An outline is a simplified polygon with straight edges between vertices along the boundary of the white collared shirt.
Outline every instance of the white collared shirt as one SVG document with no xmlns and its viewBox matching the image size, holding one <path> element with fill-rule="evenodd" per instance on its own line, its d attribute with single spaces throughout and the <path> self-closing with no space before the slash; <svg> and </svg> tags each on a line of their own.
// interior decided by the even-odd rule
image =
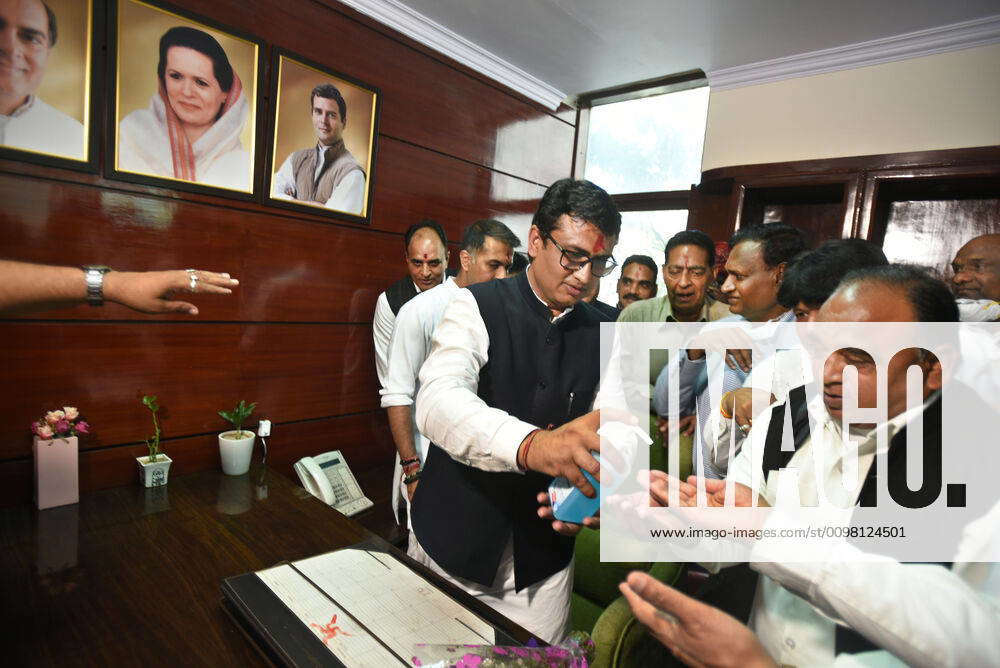
<svg viewBox="0 0 1000 668">
<path fill-rule="evenodd" d="M 443 317 L 448 305 L 460 290 L 453 277 L 449 277 L 444 283 L 419 294 L 402 306 L 396 317 L 388 349 L 387 369 L 383 386 L 380 391 L 382 408 L 412 405 L 419 389 L 419 372 L 430 351 L 432 334 Z M 425 460 L 428 440 L 414 428 L 414 444 L 421 462 Z"/>
<path fill-rule="evenodd" d="M 780 664 L 806 666 L 835 664 L 835 625 L 842 622 L 911 665 L 943 666 L 1000 665 L 1000 568 L 994 563 L 959 563 L 979 560 L 976 555 L 990 553 L 982 546 L 1000 539 L 1000 503 L 984 517 L 969 525 L 958 548 L 953 570 L 926 564 L 903 564 L 889 558 L 869 562 L 848 558 L 859 550 L 845 542 L 832 549 L 828 543 L 797 545 L 796 550 L 815 549 L 815 561 L 780 561 L 789 544 L 779 539 L 761 539 L 754 548 L 751 565 L 761 575 L 750 623 L 768 653 Z M 857 443 L 858 465 L 852 491 L 843 489 L 846 456 L 852 446 L 845 443 L 841 429 L 827 414 L 820 395 L 808 407 L 821 434 L 825 452 L 820 456 L 812 438 L 797 450 L 787 466 L 798 470 L 798 490 L 802 504 L 817 502 L 817 468 L 832 502 L 852 506 L 877 451 L 876 431 L 885 430 L 884 446 L 934 398 L 933 394 L 925 403 L 860 436 L 852 431 L 851 442 Z M 760 469 L 763 455 L 760 438 L 749 438 L 730 466 L 729 478 L 752 487 L 752 471 Z M 891 665 L 898 662 L 883 651 L 836 659 L 836 663 Z M 781 475 L 774 472 L 759 491 L 769 503 L 775 503 Z M 772 411 L 761 414 L 750 433 L 766 434 Z"/>
</svg>

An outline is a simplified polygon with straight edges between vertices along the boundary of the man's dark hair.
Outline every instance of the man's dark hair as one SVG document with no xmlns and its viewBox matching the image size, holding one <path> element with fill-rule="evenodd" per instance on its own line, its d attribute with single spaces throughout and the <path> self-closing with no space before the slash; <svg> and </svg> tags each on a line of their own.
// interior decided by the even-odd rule
<svg viewBox="0 0 1000 668">
<path fill-rule="evenodd" d="M 654 283 L 657 272 L 657 267 L 654 260 L 649 256 L 640 254 L 636 254 L 628 257 L 621 266 L 621 271 L 624 272 L 625 268 L 632 264 L 639 264 L 650 269 L 654 278 Z"/>
<path fill-rule="evenodd" d="M 503 223 L 494 219 L 481 219 L 470 224 L 465 230 L 461 244 L 461 249 L 471 253 L 482 249 L 485 243 L 486 238 L 490 237 L 508 246 L 512 249 L 520 245 L 520 239 Z"/>
<path fill-rule="evenodd" d="M 907 264 L 888 264 L 863 268 L 848 273 L 838 287 L 842 288 L 859 282 L 873 282 L 902 289 L 915 312 L 918 322 L 959 322 L 959 312 L 952 293 L 944 282 L 934 277 L 924 268 Z"/>
<path fill-rule="evenodd" d="M 424 219 L 419 222 L 412 225 L 406 230 L 404 237 L 404 249 L 408 251 L 409 245 L 414 235 L 420 230 L 426 228 L 430 229 L 436 233 L 439 237 L 446 250 L 447 250 L 447 241 L 445 232 L 442 226 L 437 221 L 430 219 Z"/>
<path fill-rule="evenodd" d="M 780 222 L 774 222 L 742 228 L 734 234 L 729 243 L 733 249 L 739 243 L 752 241 L 760 243 L 765 266 L 772 267 L 788 262 L 800 253 L 807 249 L 804 235 L 799 228 Z"/>
<path fill-rule="evenodd" d="M 58 33 L 56 16 L 54 12 L 44 0 L 40 0 L 46 13 L 47 17 L 50 48 L 54 46 L 56 42 Z"/>
<path fill-rule="evenodd" d="M 715 247 L 711 238 L 706 234 L 699 230 L 684 230 L 675 234 L 669 239 L 665 248 L 664 257 L 664 264 L 669 263 L 669 255 L 672 249 L 684 245 L 694 245 L 703 249 L 706 253 L 708 267 L 713 267 L 715 259 Z"/>
<path fill-rule="evenodd" d="M 315 98 L 320 97 L 333 100 L 337 103 L 342 123 L 346 125 L 347 118 L 346 103 L 341 93 L 333 84 L 325 83 L 317 86 L 313 88 L 310 99 L 310 111 L 312 110 Z"/>
<path fill-rule="evenodd" d="M 800 302 L 812 308 L 820 306 L 836 289 L 842 279 L 853 270 L 889 264 L 880 246 L 866 240 L 850 238 L 826 241 L 815 249 L 796 256 L 786 267 L 777 297 L 779 303 L 790 310 Z"/>
<path fill-rule="evenodd" d="M 590 181 L 567 178 L 554 182 L 545 192 L 534 215 L 532 222 L 543 235 L 549 235 L 555 228 L 557 219 L 564 214 L 592 223 L 607 237 L 617 237 L 620 233 L 621 215 L 608 193 Z"/>
<path fill-rule="evenodd" d="M 528 255 L 522 252 L 514 252 L 511 265 L 507 272 L 508 277 L 515 275 L 524 271 L 527 267 L 530 261 Z"/>
<path fill-rule="evenodd" d="M 214 75 L 222 91 L 228 93 L 233 84 L 234 74 L 231 65 L 225 52 L 217 40 L 206 32 L 185 26 L 176 26 L 166 31 L 160 39 L 159 50 L 158 76 L 165 86 L 164 77 L 168 50 L 172 47 L 183 47 L 190 48 L 204 55 L 212 61 Z"/>
</svg>

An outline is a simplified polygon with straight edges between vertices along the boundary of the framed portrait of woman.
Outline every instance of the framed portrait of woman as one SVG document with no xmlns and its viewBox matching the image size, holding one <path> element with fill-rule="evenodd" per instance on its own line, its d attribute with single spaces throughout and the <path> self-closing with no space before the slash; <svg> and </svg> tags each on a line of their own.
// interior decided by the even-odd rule
<svg viewBox="0 0 1000 668">
<path fill-rule="evenodd" d="M 96 124 L 93 119 L 98 118 L 96 101 L 101 97 L 94 67 L 101 44 L 103 3 L 92 0 L 0 0 L 0 24 L 5 36 L 0 51 L 0 157 L 88 171 L 97 171 Z"/>
<path fill-rule="evenodd" d="M 255 162 L 262 43 L 256 39 L 180 11 L 164 3 L 141 0 L 112 0 L 109 85 L 112 101 L 106 171 L 111 178 L 248 199 L 252 198 L 258 178 Z"/>
<path fill-rule="evenodd" d="M 333 70 L 277 48 L 273 56 L 271 96 L 274 112 L 270 129 L 271 136 L 270 153 L 264 178 L 263 199 L 267 204 L 364 223 L 370 222 L 377 146 L 380 93 L 377 89 Z"/>
</svg>

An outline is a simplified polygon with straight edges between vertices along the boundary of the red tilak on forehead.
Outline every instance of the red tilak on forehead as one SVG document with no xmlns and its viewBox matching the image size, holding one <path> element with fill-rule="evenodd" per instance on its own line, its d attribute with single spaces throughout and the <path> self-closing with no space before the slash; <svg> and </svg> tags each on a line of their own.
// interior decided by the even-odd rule
<svg viewBox="0 0 1000 668">
<path fill-rule="evenodd" d="M 426 254 L 423 254 L 423 259 L 427 260 L 428 258 L 428 254 L 424 253 Z"/>
</svg>

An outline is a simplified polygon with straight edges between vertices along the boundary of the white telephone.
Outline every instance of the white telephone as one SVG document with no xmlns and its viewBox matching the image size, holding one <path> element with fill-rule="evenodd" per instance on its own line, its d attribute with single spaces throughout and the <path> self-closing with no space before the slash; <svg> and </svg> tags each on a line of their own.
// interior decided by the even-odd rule
<svg viewBox="0 0 1000 668">
<path fill-rule="evenodd" d="M 365 496 L 340 452 L 335 450 L 313 457 L 304 457 L 294 464 L 295 470 L 305 488 L 312 494 L 345 515 L 352 516 L 373 506 L 373 502 Z"/>
</svg>

